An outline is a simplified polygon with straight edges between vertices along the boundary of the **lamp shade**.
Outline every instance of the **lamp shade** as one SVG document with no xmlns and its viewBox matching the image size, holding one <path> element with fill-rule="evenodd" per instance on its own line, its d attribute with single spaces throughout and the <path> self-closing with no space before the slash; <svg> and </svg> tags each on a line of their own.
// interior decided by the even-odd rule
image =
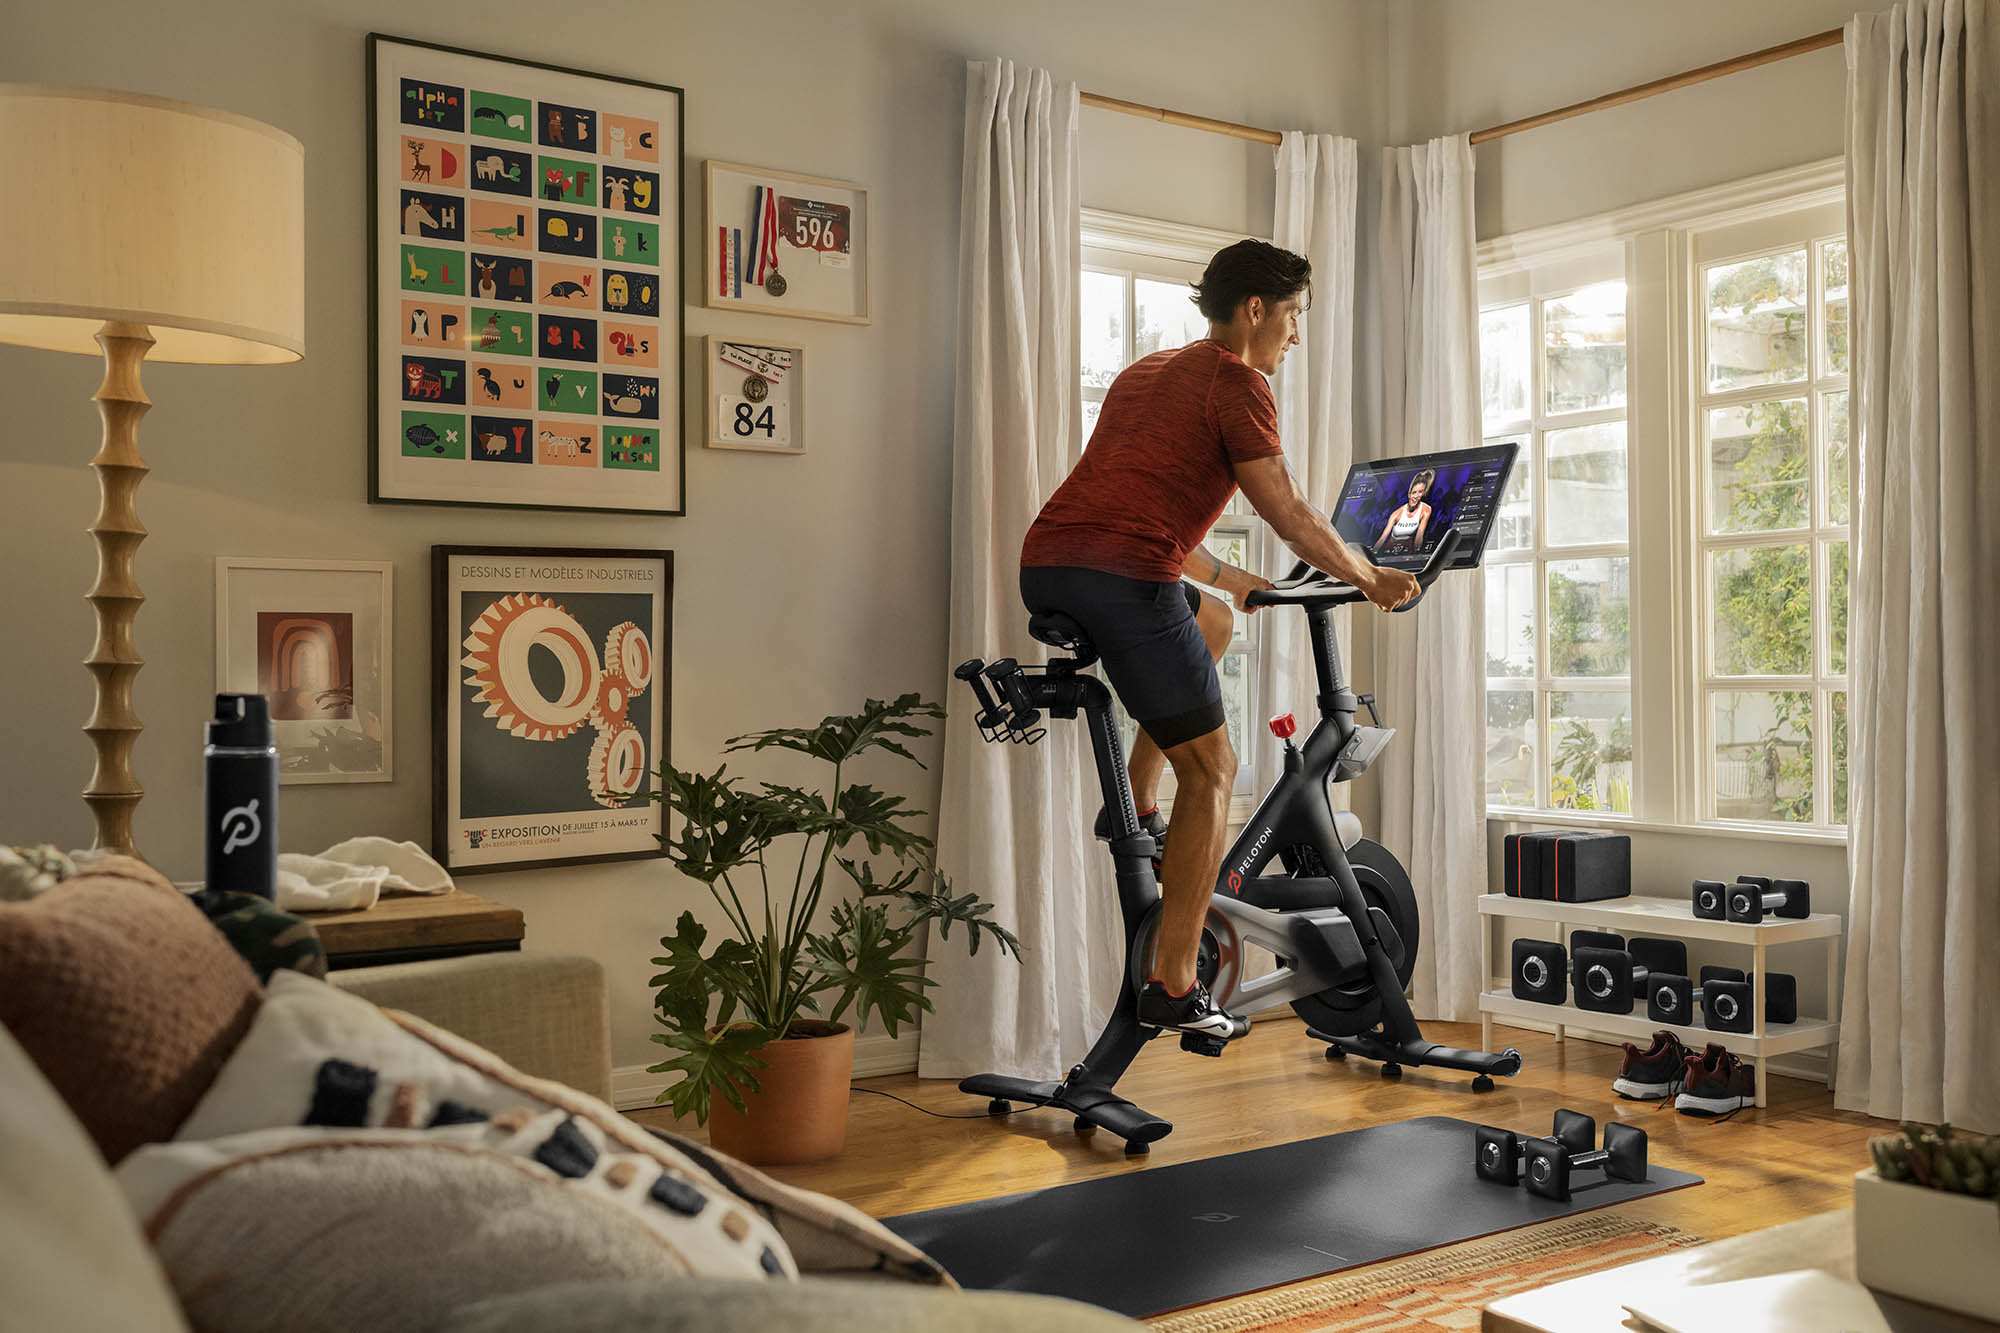
<svg viewBox="0 0 2000 1333">
<path fill-rule="evenodd" d="M 0 83 L 0 341 L 98 356 L 94 335 L 105 320 L 147 325 L 155 341 L 147 358 L 175 362 L 272 364 L 297 360 L 304 354 L 304 150 L 292 136 L 247 117 L 181 102 L 111 90 Z"/>
</svg>

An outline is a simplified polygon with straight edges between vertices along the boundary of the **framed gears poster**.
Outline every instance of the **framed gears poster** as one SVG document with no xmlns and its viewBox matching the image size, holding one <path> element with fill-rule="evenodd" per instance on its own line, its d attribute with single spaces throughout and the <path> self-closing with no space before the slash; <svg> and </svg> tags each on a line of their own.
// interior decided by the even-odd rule
<svg viewBox="0 0 2000 1333">
<path fill-rule="evenodd" d="M 794 345 L 726 339 L 711 335 L 705 341 L 706 410 L 708 418 L 706 444 L 710 447 L 797 454 L 805 450 L 804 407 L 805 350 Z"/>
<path fill-rule="evenodd" d="M 704 167 L 704 284 L 707 306 L 858 324 L 871 322 L 868 189 L 859 184 L 710 160 Z"/>
<path fill-rule="evenodd" d="M 434 683 L 433 856 L 455 873 L 583 864 L 663 855 L 664 809 L 646 796 L 669 748 L 673 552 L 652 550 L 435 546 L 433 552 Z"/>
<path fill-rule="evenodd" d="M 368 37 L 371 502 L 404 502 L 684 514 L 682 192 L 683 93 L 677 88 L 372 34 Z"/>
</svg>

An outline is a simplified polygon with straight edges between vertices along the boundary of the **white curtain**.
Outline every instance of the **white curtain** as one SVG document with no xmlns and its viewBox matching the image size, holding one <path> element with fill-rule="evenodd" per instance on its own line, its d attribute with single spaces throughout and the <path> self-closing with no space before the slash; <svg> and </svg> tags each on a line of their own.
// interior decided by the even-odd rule
<svg viewBox="0 0 2000 1333">
<path fill-rule="evenodd" d="M 1018 584 L 1019 552 L 1027 528 L 1080 453 L 1078 94 L 1074 83 L 1058 83 L 1045 71 L 994 61 L 968 64 L 961 227 L 949 663 L 975 657 L 1045 661 L 1046 650 L 1029 639 Z M 1083 721 L 1054 721 L 1038 745 L 985 744 L 977 734 L 971 692 L 954 679 L 949 682 L 939 819 L 939 865 L 956 884 L 996 903 L 993 919 L 1016 932 L 1024 946 L 1021 966 L 990 947 L 968 959 L 961 935 L 929 941 L 934 1012 L 923 1023 L 918 1064 L 922 1077 L 959 1077 L 978 1072 L 1058 1078 L 1086 1049 L 1117 995 L 1124 939 L 1108 865 L 1085 825 L 1100 801 Z"/>
<path fill-rule="evenodd" d="M 2000 9 L 1986 0 L 1915 0 L 1882 14 L 1860 14 L 1847 24 L 1847 183 L 1852 303 L 1851 441 L 1857 481 L 1850 625 L 1850 916 L 1836 1105 L 1874 1115 L 2000 1131 Z"/>
<path fill-rule="evenodd" d="M 1380 695 L 1395 702 L 1389 722 L 1400 730 L 1376 766 L 1382 807 L 1379 840 L 1409 869 L 1424 928 L 1410 999 L 1418 1017 L 1467 1021 L 1477 1017 L 1479 919 L 1476 898 L 1485 888 L 1483 588 L 1479 577 L 1449 573 L 1439 578 L 1415 610 L 1375 616 L 1375 677 Z M 1472 447 L 1480 441 L 1480 415 L 1473 158 L 1466 134 L 1384 151 L 1380 215 L 1381 347 L 1384 428 L 1381 457 Z"/>
<path fill-rule="evenodd" d="M 1286 460 L 1307 499 L 1323 512 L 1331 509 L 1353 457 L 1353 381 L 1356 276 L 1357 146 L 1352 138 L 1286 132 L 1276 155 L 1274 244 L 1306 257 L 1312 265 L 1312 305 L 1301 324 L 1301 345 L 1289 355 L 1274 384 Z M 1284 750 L 1262 733 L 1262 719 L 1292 711 L 1308 729 L 1315 714 L 1316 679 L 1304 614 L 1280 609 L 1259 612 L 1262 634 L 1257 685 L 1260 716 L 1242 742 L 1253 750 L 1256 791 L 1267 792 L 1281 773 Z M 1266 531 L 1260 567 L 1269 578 L 1283 577 L 1297 558 L 1280 539 Z M 1338 619 L 1342 660 L 1350 666 L 1347 616 Z M 1347 787 L 1339 784 L 1332 789 L 1337 804 L 1346 804 Z"/>
</svg>

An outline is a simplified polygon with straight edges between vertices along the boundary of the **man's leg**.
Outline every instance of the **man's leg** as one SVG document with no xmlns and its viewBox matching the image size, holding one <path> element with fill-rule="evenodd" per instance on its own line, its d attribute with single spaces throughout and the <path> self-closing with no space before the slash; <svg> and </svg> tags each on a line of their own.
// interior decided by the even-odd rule
<svg viewBox="0 0 2000 1333">
<path fill-rule="evenodd" d="M 1157 808 L 1159 783 L 1167 758 L 1142 728 L 1137 736 L 1128 765 L 1128 772 L 1136 810 L 1142 813 Z M 1195 620 L 1212 658 L 1219 663 L 1230 641 L 1233 628 L 1233 614 L 1227 602 L 1201 591 Z M 1176 830 L 1179 826 L 1180 797 L 1176 796 Z"/>
<path fill-rule="evenodd" d="M 1170 748 L 1164 756 L 1174 767 L 1177 783 L 1172 829 L 1162 862 L 1163 913 L 1151 975 L 1162 982 L 1170 994 L 1182 995 L 1194 984 L 1201 930 L 1223 857 L 1229 799 L 1238 763 L 1225 726 L 1208 733 Z"/>
</svg>

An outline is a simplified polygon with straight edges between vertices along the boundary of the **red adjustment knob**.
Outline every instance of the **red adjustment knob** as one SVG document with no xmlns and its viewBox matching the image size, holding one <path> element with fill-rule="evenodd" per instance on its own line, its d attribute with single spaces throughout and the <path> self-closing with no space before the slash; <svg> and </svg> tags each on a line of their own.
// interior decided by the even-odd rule
<svg viewBox="0 0 2000 1333">
<path fill-rule="evenodd" d="M 1271 718 L 1268 723 L 1269 728 L 1273 735 L 1282 740 L 1288 740 L 1296 733 L 1297 725 L 1293 714 L 1288 713 Z"/>
</svg>

